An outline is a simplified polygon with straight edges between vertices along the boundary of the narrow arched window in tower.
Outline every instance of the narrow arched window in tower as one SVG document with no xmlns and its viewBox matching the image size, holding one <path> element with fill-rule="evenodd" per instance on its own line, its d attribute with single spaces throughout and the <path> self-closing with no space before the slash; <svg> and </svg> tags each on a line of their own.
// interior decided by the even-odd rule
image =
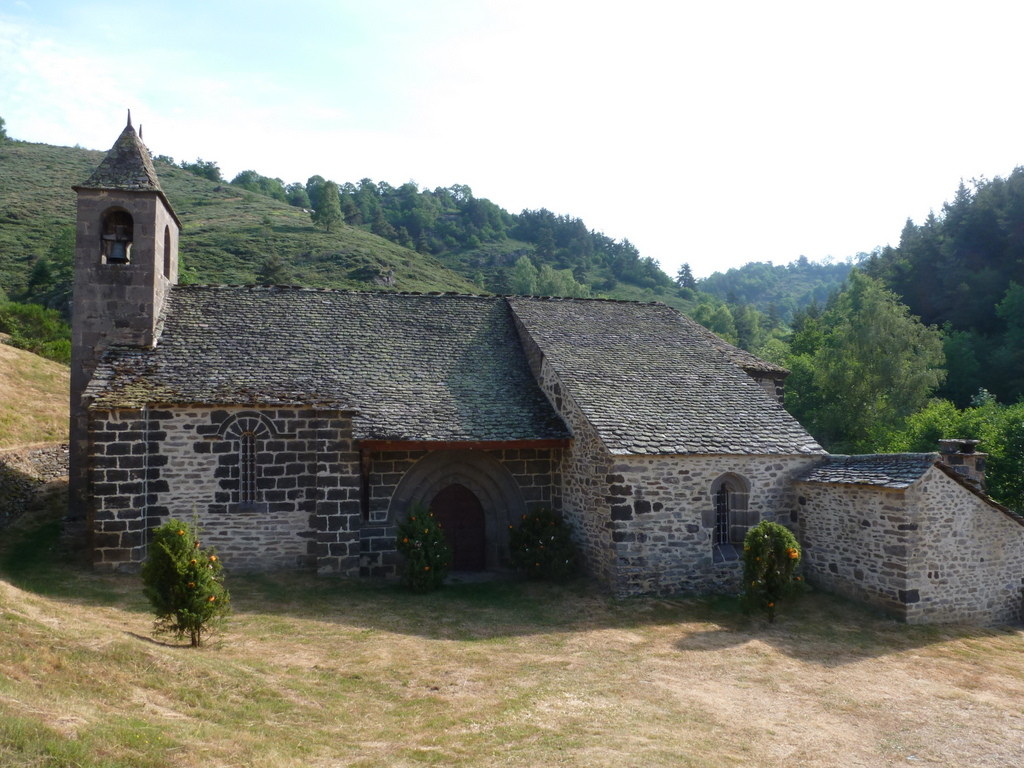
<svg viewBox="0 0 1024 768">
<path fill-rule="evenodd" d="M 106 213 L 103 219 L 101 235 L 101 255 L 104 264 L 129 264 L 131 259 L 131 248 L 133 240 L 133 220 L 131 215 L 125 211 L 117 210 Z"/>
<path fill-rule="evenodd" d="M 163 248 L 163 273 L 165 278 L 170 279 L 171 273 L 171 236 L 169 226 L 165 226 Z"/>
<path fill-rule="evenodd" d="M 255 502 L 257 489 L 256 476 L 256 435 L 250 431 L 245 431 L 240 435 L 239 476 L 239 504 L 250 504 Z"/>
</svg>

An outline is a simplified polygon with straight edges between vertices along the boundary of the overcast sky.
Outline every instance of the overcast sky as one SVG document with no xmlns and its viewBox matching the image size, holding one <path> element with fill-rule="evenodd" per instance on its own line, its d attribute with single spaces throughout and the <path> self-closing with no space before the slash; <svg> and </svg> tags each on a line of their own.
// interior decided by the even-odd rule
<svg viewBox="0 0 1024 768">
<path fill-rule="evenodd" d="M 366 178 L 431 187 L 464 184 L 511 212 L 539 207 L 574 216 L 616 240 L 627 238 L 671 274 L 686 261 L 700 277 L 754 260 L 786 263 L 800 256 L 841 259 L 897 241 L 908 216 L 918 222 L 952 197 L 960 180 L 1007 175 L 1024 160 L 1021 40 L 1024 2 L 864 1 L 854 3 L 761 1 L 447 0 L 177 0 L 161 3 L 42 0 L 0 0 L 0 112 L 13 139 L 106 150 L 123 127 L 127 107 L 153 154 L 217 161 L 227 179 L 248 168 L 288 183 L 318 174 L 341 183 Z"/>
</svg>

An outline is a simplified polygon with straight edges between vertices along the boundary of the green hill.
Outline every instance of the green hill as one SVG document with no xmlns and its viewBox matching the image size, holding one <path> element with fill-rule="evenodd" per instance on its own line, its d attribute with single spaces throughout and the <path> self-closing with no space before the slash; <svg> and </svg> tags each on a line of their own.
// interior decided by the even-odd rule
<svg viewBox="0 0 1024 768">
<path fill-rule="evenodd" d="M 349 288 L 390 287 L 397 290 L 478 292 L 482 289 L 451 270 L 431 255 L 418 253 L 357 228 L 342 225 L 327 233 L 314 227 L 307 212 L 279 201 L 223 182 L 213 182 L 172 165 L 157 161 L 157 170 L 166 193 L 182 223 L 181 250 L 184 280 L 208 283 L 255 283 L 260 269 L 269 257 L 279 258 L 290 283 L 322 287 Z M 69 258 L 67 229 L 75 223 L 75 194 L 70 187 L 84 181 L 103 158 L 103 152 L 22 142 L 0 142 L 0 285 L 11 298 L 24 293 L 40 260 L 47 260 L 51 270 L 61 270 L 60 260 Z"/>
</svg>

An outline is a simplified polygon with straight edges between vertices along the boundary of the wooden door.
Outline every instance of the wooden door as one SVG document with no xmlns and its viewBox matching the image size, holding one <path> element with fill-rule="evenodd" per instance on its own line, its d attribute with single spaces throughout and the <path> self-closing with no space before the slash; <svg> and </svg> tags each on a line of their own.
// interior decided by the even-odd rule
<svg viewBox="0 0 1024 768">
<path fill-rule="evenodd" d="M 431 502 L 430 509 L 442 527 L 447 542 L 452 551 L 451 571 L 483 571 L 486 566 L 486 542 L 483 507 L 473 492 L 459 484 L 453 484 L 441 490 Z"/>
</svg>

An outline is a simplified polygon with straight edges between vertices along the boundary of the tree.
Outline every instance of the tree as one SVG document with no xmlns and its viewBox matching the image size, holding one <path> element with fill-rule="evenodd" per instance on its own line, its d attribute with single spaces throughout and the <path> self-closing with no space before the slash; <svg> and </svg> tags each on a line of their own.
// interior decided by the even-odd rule
<svg viewBox="0 0 1024 768">
<path fill-rule="evenodd" d="M 141 569 L 145 595 L 150 602 L 157 618 L 156 631 L 172 633 L 179 638 L 188 636 L 192 647 L 200 647 L 203 636 L 211 631 L 212 625 L 226 614 L 229 606 L 229 594 L 224 586 L 221 560 L 213 551 L 202 549 L 195 527 L 174 518 L 154 530 L 149 556 Z"/>
<path fill-rule="evenodd" d="M 310 207 L 315 210 L 320 207 L 320 197 L 326 181 L 322 176 L 314 175 L 309 178 L 306 183 L 305 188 L 310 205 L 305 207 Z"/>
<path fill-rule="evenodd" d="M 339 194 L 337 186 L 332 180 L 324 183 L 319 195 L 318 207 L 312 212 L 312 219 L 315 224 L 322 227 L 329 233 L 332 227 L 342 222 Z"/>
<path fill-rule="evenodd" d="M 398 233 L 385 217 L 383 208 L 378 207 L 375 212 L 373 220 L 371 224 L 371 232 L 376 235 L 391 241 L 398 241 Z"/>
<path fill-rule="evenodd" d="M 5 123 L 4 119 L 0 116 L 0 143 L 10 140 L 6 132 Z"/>
<path fill-rule="evenodd" d="M 806 349 L 804 361 L 810 368 L 810 378 L 790 383 L 815 389 L 811 398 L 798 391 L 790 410 L 831 450 L 870 450 L 879 432 L 900 423 L 923 406 L 945 376 L 941 334 L 936 328 L 924 326 L 893 293 L 862 272 L 855 270 L 849 276 L 846 290 L 837 296 L 821 318 L 814 349 Z"/>
<path fill-rule="evenodd" d="M 509 290 L 516 295 L 536 295 L 538 288 L 538 272 L 527 255 L 523 255 L 515 262 L 508 279 Z"/>
<path fill-rule="evenodd" d="M 285 187 L 287 201 L 291 206 L 307 209 L 312 207 L 310 199 L 304 185 L 300 183 L 296 182 L 290 184 Z"/>
<path fill-rule="evenodd" d="M 675 279 L 675 283 L 678 288 L 687 288 L 692 289 L 696 288 L 696 281 L 692 273 L 691 267 L 688 263 L 684 263 L 680 266 Z"/>
<path fill-rule="evenodd" d="M 216 182 L 224 181 L 219 168 L 215 161 L 205 161 L 201 158 L 197 158 L 195 162 L 182 161 L 180 165 L 181 168 L 203 178 Z"/>
<path fill-rule="evenodd" d="M 279 254 L 275 253 L 271 253 L 262 262 L 256 274 L 257 283 L 261 285 L 286 285 L 291 282 L 289 272 L 285 263 Z"/>
</svg>

